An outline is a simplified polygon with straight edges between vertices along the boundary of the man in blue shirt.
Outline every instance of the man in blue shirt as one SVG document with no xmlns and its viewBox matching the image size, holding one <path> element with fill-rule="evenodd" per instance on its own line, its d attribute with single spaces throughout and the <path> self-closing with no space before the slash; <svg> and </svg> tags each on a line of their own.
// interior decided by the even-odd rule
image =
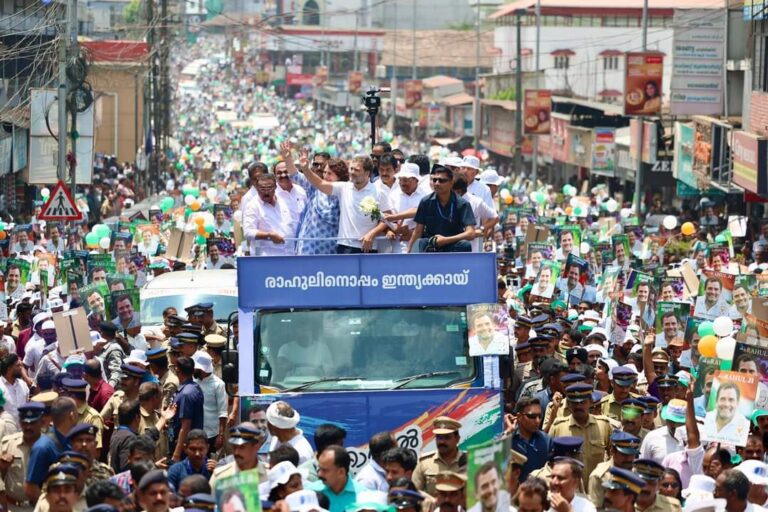
<svg viewBox="0 0 768 512">
<path fill-rule="evenodd" d="M 186 437 L 192 429 L 203 429 L 204 413 L 203 409 L 204 401 L 203 392 L 197 383 L 193 381 L 194 369 L 194 361 L 189 357 L 179 357 L 176 363 L 176 368 L 180 383 L 179 389 L 173 401 L 177 408 L 177 412 L 172 424 L 172 440 L 176 443 L 172 459 L 175 463 L 181 461 L 183 448 L 186 442 Z"/>
<path fill-rule="evenodd" d="M 421 199 L 414 218 L 416 224 L 408 245 L 408 253 L 412 251 L 414 244 L 418 242 L 418 252 L 471 252 L 470 241 L 475 238 L 475 218 L 470 203 L 453 192 L 453 171 L 447 167 L 436 165 L 432 170 L 430 177 L 434 192 Z"/>
<path fill-rule="evenodd" d="M 51 414 L 53 425 L 49 432 L 41 436 L 32 447 L 30 452 L 25 484 L 25 494 L 31 503 L 36 503 L 38 499 L 49 468 L 55 463 L 63 452 L 71 448 L 65 435 L 78 423 L 77 406 L 73 399 L 66 397 L 59 397 L 54 400 L 51 406 Z"/>
<path fill-rule="evenodd" d="M 208 467 L 209 460 L 206 456 L 208 449 L 208 441 L 205 431 L 201 430 L 191 430 L 187 435 L 184 450 L 186 456 L 183 460 L 172 465 L 168 471 L 168 481 L 172 488 L 177 492 L 182 481 L 188 476 L 196 474 L 203 475 L 206 479 L 210 479 L 211 473 Z"/>
<path fill-rule="evenodd" d="M 524 482 L 531 472 L 544 466 L 548 458 L 551 445 L 551 437 L 539 429 L 543 416 L 543 410 L 538 399 L 534 398 L 524 398 L 518 401 L 515 409 L 517 426 L 512 434 L 511 447 L 514 451 L 518 452 L 527 458 L 518 480 Z"/>
<path fill-rule="evenodd" d="M 318 455 L 318 476 L 320 480 L 312 485 L 311 489 L 323 493 L 330 501 L 329 512 L 344 512 L 346 508 L 356 502 L 358 492 L 362 490 L 357 486 L 349 473 L 350 463 L 350 457 L 346 449 L 340 446 L 331 445 Z"/>
</svg>

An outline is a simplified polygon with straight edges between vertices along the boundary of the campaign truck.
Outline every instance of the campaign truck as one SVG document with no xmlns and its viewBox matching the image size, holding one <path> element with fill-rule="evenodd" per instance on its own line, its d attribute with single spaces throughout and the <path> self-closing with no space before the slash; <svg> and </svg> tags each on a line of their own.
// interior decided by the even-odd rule
<svg viewBox="0 0 768 512">
<path fill-rule="evenodd" d="M 497 357 L 469 357 L 466 305 L 497 302 L 496 254 L 460 253 L 454 254 L 386 254 L 240 258 L 238 262 L 239 384 L 242 417 L 247 420 L 251 407 L 285 399 L 302 415 L 299 427 L 312 443 L 315 427 L 331 422 L 347 430 L 346 445 L 351 449 L 354 472 L 367 463 L 367 441 L 375 432 L 394 431 L 400 445 L 419 451 L 436 449 L 431 424 L 437 416 L 449 416 L 463 423 L 460 431 L 462 447 L 486 441 L 501 433 L 503 413 Z"/>
</svg>

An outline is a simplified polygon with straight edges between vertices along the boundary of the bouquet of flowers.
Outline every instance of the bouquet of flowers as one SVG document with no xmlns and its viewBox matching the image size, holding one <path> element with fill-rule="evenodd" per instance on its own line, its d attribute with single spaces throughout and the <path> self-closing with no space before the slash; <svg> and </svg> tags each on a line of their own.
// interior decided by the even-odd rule
<svg viewBox="0 0 768 512">
<path fill-rule="evenodd" d="M 381 212 L 379 208 L 379 205 L 375 198 L 371 196 L 366 196 L 360 203 L 359 207 L 361 212 L 370 218 L 372 221 L 377 222 L 381 219 Z"/>
</svg>

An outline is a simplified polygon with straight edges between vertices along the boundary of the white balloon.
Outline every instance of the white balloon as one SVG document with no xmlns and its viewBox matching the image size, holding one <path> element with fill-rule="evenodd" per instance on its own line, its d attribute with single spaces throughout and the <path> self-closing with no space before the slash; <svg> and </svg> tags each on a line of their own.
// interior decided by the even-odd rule
<svg viewBox="0 0 768 512">
<path fill-rule="evenodd" d="M 715 319 L 713 323 L 713 328 L 715 332 L 719 337 L 723 337 L 730 336 L 734 329 L 734 324 L 731 318 L 724 316 L 720 316 Z"/>
<path fill-rule="evenodd" d="M 580 245 L 580 251 L 582 255 L 585 255 L 589 253 L 591 248 L 588 242 L 582 242 Z"/>
<path fill-rule="evenodd" d="M 580 205 L 581 205 L 581 203 L 576 197 L 572 197 L 569 202 L 570 206 L 574 208 Z"/>
<path fill-rule="evenodd" d="M 676 227 L 678 222 L 676 217 L 671 215 L 669 215 L 664 218 L 662 223 L 663 227 L 667 229 L 668 230 L 672 230 Z"/>
<path fill-rule="evenodd" d="M 612 198 L 607 201 L 606 201 L 605 205 L 607 210 L 612 213 L 616 211 L 618 208 L 618 202 L 614 199 Z"/>
<path fill-rule="evenodd" d="M 190 206 L 195 200 L 195 199 L 191 194 L 187 194 L 184 198 L 184 201 L 185 205 Z"/>
<path fill-rule="evenodd" d="M 209 188 L 206 192 L 206 197 L 211 201 L 215 201 L 216 198 L 218 194 L 216 189 L 214 188 Z"/>
<path fill-rule="evenodd" d="M 108 237 L 104 237 L 99 240 L 99 246 L 100 248 L 105 250 L 109 249 L 110 245 L 110 238 Z"/>
<path fill-rule="evenodd" d="M 242 221 L 242 211 L 238 210 L 233 213 L 233 218 L 234 220 L 239 222 Z"/>
<path fill-rule="evenodd" d="M 729 336 L 721 339 L 717 342 L 716 349 L 717 357 L 723 360 L 732 360 L 733 358 L 736 342 L 734 338 Z"/>
<path fill-rule="evenodd" d="M 41 197 L 46 198 L 50 195 L 50 190 L 46 187 L 45 187 L 40 190 L 41 196 Z"/>
<path fill-rule="evenodd" d="M 620 211 L 620 216 L 623 218 L 629 218 L 632 214 L 633 213 L 631 209 L 629 208 L 622 208 Z"/>
</svg>

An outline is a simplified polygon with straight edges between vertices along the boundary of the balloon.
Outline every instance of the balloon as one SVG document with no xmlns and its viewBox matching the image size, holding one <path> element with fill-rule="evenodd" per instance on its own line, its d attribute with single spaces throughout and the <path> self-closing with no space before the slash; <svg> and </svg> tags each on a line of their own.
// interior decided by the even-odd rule
<svg viewBox="0 0 768 512">
<path fill-rule="evenodd" d="M 618 203 L 615 199 L 611 198 L 604 203 L 607 211 L 614 213 L 618 208 Z"/>
<path fill-rule="evenodd" d="M 571 216 L 573 212 L 573 208 L 570 206 L 569 206 L 565 208 L 565 213 L 567 216 Z"/>
<path fill-rule="evenodd" d="M 662 224 L 664 228 L 668 230 L 672 230 L 676 228 L 678 223 L 676 217 L 672 215 L 667 215 L 669 216 L 664 217 Z"/>
<path fill-rule="evenodd" d="M 715 239 L 715 242 L 718 243 L 727 243 L 727 237 L 723 234 L 718 234 Z"/>
<path fill-rule="evenodd" d="M 623 218 L 629 218 L 632 214 L 632 210 L 629 208 L 622 208 L 620 212 L 620 216 Z"/>
<path fill-rule="evenodd" d="M 193 211 L 197 211 L 200 209 L 201 205 L 201 203 L 197 200 L 193 200 L 193 202 L 189 205 L 191 210 Z"/>
<path fill-rule="evenodd" d="M 582 255 L 588 254 L 589 253 L 591 248 L 588 242 L 582 242 L 580 245 L 580 251 Z"/>
<path fill-rule="evenodd" d="M 184 201 L 185 205 L 190 206 L 191 206 L 192 203 L 195 202 L 195 198 L 190 194 L 188 194 L 184 196 Z"/>
<path fill-rule="evenodd" d="M 98 244 L 100 248 L 105 250 L 109 249 L 110 245 L 110 238 L 108 237 L 104 237 L 99 240 Z"/>
<path fill-rule="evenodd" d="M 176 163 L 175 166 L 177 170 L 182 170 L 184 168 L 184 164 L 180 161 Z"/>
<path fill-rule="evenodd" d="M 712 321 L 705 321 L 698 325 L 697 333 L 702 338 L 706 336 L 714 335 L 715 333 Z"/>
<path fill-rule="evenodd" d="M 505 204 L 512 204 L 514 199 L 513 198 L 511 195 L 506 196 L 504 199 Z"/>
<path fill-rule="evenodd" d="M 721 339 L 717 342 L 716 347 L 716 354 L 719 359 L 728 361 L 733 360 L 734 353 L 735 349 L 736 341 L 733 337 L 728 336 Z"/>
<path fill-rule="evenodd" d="M 691 222 L 685 222 L 681 227 L 681 233 L 686 236 L 694 235 L 695 231 L 695 227 L 693 223 Z"/>
<path fill-rule="evenodd" d="M 576 216 L 580 216 L 583 212 L 583 210 L 581 206 L 578 206 L 573 209 L 573 214 Z"/>
<path fill-rule="evenodd" d="M 0 221 L 0 231 L 4 231 L 6 229 L 5 224 L 4 222 Z"/>
<path fill-rule="evenodd" d="M 717 336 L 712 335 L 708 335 L 701 338 L 698 345 L 698 349 L 701 355 L 705 357 L 717 357 L 717 351 L 716 347 L 718 340 Z"/>
<path fill-rule="evenodd" d="M 209 234 L 213 233 L 215 228 L 213 224 L 206 224 L 204 227 L 204 231 Z"/>
<path fill-rule="evenodd" d="M 99 241 L 99 237 L 96 233 L 92 231 L 87 234 L 85 238 L 86 243 L 88 247 L 92 247 L 94 248 L 98 246 Z"/>
<path fill-rule="evenodd" d="M 200 192 L 199 188 L 195 187 L 191 187 L 189 190 L 189 194 L 196 198 L 200 197 Z"/>
<path fill-rule="evenodd" d="M 506 198 L 511 196 L 511 194 L 509 190 L 507 189 L 502 189 L 499 194 L 502 199 L 506 199 Z"/>
<path fill-rule="evenodd" d="M 198 225 L 197 229 L 197 233 L 202 236 L 204 236 L 206 232 L 205 229 L 206 228 L 202 225 Z"/>
<path fill-rule="evenodd" d="M 727 316 L 721 316 L 716 318 L 713 324 L 714 333 L 721 337 L 725 337 L 731 335 L 734 329 L 734 324 L 731 318 Z"/>
<path fill-rule="evenodd" d="M 537 203 L 544 203 L 546 200 L 547 199 L 545 194 L 542 192 L 538 192 L 537 201 Z"/>
<path fill-rule="evenodd" d="M 198 245 L 205 245 L 206 241 L 206 240 L 205 236 L 201 235 L 198 235 L 195 240 Z"/>
<path fill-rule="evenodd" d="M 201 216 L 197 216 L 199 217 L 195 217 L 194 222 L 199 226 L 204 225 L 205 223 L 205 218 Z"/>
<path fill-rule="evenodd" d="M 50 196 L 50 189 L 46 188 L 48 187 L 43 187 L 40 191 L 41 197 L 45 199 L 46 198 Z"/>
<path fill-rule="evenodd" d="M 212 188 L 209 188 L 206 192 L 206 197 L 212 202 L 216 200 L 218 194 L 216 189 Z"/>
<path fill-rule="evenodd" d="M 537 203 L 538 193 L 537 191 L 534 191 L 530 193 L 529 196 L 532 202 Z"/>
<path fill-rule="evenodd" d="M 163 213 L 167 212 L 169 210 L 173 207 L 174 203 L 174 199 L 171 197 L 166 197 L 161 200 L 160 204 L 160 208 Z"/>
<path fill-rule="evenodd" d="M 5 240 L 7 236 L 6 232 L 4 231 L 0 231 L 0 240 Z"/>
<path fill-rule="evenodd" d="M 97 224 L 93 226 L 92 231 L 97 235 L 99 239 L 110 236 L 111 232 L 110 228 L 104 224 Z"/>
</svg>

